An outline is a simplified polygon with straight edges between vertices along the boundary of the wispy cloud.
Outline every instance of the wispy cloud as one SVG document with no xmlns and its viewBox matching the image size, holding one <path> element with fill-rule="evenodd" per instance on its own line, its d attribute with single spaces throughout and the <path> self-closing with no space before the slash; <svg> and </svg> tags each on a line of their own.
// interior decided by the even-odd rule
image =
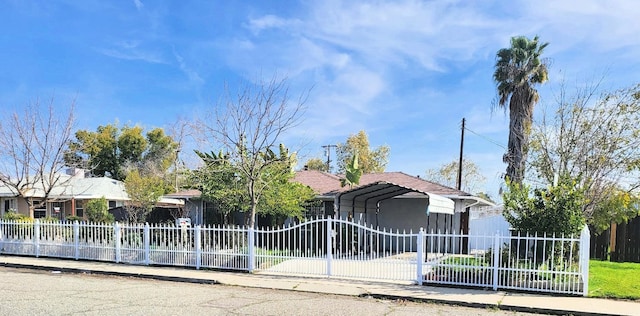
<svg viewBox="0 0 640 316">
<path fill-rule="evenodd" d="M 114 44 L 108 48 L 97 48 L 96 50 L 100 53 L 107 56 L 119 59 L 128 60 L 138 60 L 150 63 L 166 64 L 166 62 L 160 53 L 140 47 L 140 42 L 136 41 L 122 41 Z"/>
<path fill-rule="evenodd" d="M 386 114 L 393 116 L 407 115 L 409 109 L 391 103 L 389 98 L 397 94 L 396 88 L 404 88 L 397 80 L 405 81 L 401 73 L 414 77 L 419 73 L 447 73 L 451 63 L 469 61 L 483 53 L 486 46 L 498 41 L 497 37 L 490 41 L 476 35 L 482 32 L 489 34 L 500 26 L 498 22 L 466 3 L 405 1 L 365 3 L 345 1 L 308 2 L 307 11 L 297 15 L 293 18 L 269 14 L 249 19 L 245 27 L 253 34 L 237 42 L 252 44 L 233 47 L 229 58 L 231 63 L 249 72 L 253 69 L 283 69 L 294 78 L 312 78 L 315 94 L 319 95 L 314 101 L 316 115 L 309 116 L 324 123 L 327 128 L 317 128 L 318 138 L 354 130 L 354 122 L 364 128 L 377 128 L 381 126 L 380 121 L 393 120 L 389 116 L 382 118 L 378 115 L 391 107 L 398 107 L 398 111 Z M 251 59 L 257 53 L 270 58 Z"/>
<path fill-rule="evenodd" d="M 143 9 L 144 5 L 141 0 L 133 0 L 135 6 L 138 11 L 141 11 Z"/>
<path fill-rule="evenodd" d="M 200 75 L 194 70 L 188 66 L 183 57 L 179 54 L 177 52 L 174 47 L 173 52 L 173 53 L 180 69 L 188 78 L 190 82 L 194 83 L 198 85 L 203 85 L 204 81 Z"/>
<path fill-rule="evenodd" d="M 250 19 L 247 26 L 254 34 L 258 34 L 264 30 L 275 28 L 296 27 L 296 25 L 300 25 L 302 23 L 296 19 L 290 20 L 286 19 L 273 15 L 266 15 L 254 19 Z"/>
</svg>

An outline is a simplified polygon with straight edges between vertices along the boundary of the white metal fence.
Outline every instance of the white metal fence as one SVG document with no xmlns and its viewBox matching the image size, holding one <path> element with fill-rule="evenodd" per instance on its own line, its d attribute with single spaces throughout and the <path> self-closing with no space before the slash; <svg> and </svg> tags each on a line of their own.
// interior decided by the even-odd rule
<svg viewBox="0 0 640 316">
<path fill-rule="evenodd" d="M 320 218 L 285 227 L 257 229 L 234 226 L 213 226 L 179 227 L 166 225 L 39 222 L 0 221 L 0 253 L 106 261 L 135 264 L 180 266 L 237 270 L 261 273 L 296 275 L 309 275 L 436 284 L 471 286 L 496 289 L 508 289 L 586 295 L 588 287 L 589 232 L 586 226 L 579 237 L 536 236 L 470 235 L 379 230 L 342 219 Z"/>
</svg>

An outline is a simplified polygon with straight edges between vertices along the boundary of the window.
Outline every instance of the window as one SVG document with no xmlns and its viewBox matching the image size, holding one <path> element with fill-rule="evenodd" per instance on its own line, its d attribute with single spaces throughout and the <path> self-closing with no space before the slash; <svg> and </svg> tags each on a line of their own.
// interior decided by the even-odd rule
<svg viewBox="0 0 640 316">
<path fill-rule="evenodd" d="M 110 200 L 108 203 L 108 208 L 111 209 L 115 208 L 117 207 L 116 202 L 117 201 Z"/>
<path fill-rule="evenodd" d="M 81 200 L 76 200 L 75 203 L 75 215 L 79 217 L 84 217 L 83 211 L 83 201 Z"/>
<path fill-rule="evenodd" d="M 325 207 L 323 202 L 319 201 L 313 201 L 305 203 L 304 208 L 305 206 L 304 217 L 307 219 L 320 218 L 324 217 L 325 213 Z"/>
<path fill-rule="evenodd" d="M 62 202 L 52 202 L 50 206 L 51 212 L 51 217 L 56 217 L 54 218 L 62 219 L 63 214 L 65 214 L 65 210 L 64 203 Z"/>
<path fill-rule="evenodd" d="M 17 212 L 17 206 L 16 199 L 12 198 L 8 198 L 10 199 L 4 199 L 4 205 L 3 210 L 5 213 L 11 211 Z"/>
<path fill-rule="evenodd" d="M 46 217 L 46 212 L 48 211 L 44 208 L 34 209 L 34 218 L 42 218 Z"/>
</svg>

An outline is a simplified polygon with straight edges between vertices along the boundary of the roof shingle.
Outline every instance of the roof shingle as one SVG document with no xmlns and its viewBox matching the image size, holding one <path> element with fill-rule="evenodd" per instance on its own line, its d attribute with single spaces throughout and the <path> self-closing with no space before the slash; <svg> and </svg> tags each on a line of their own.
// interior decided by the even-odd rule
<svg viewBox="0 0 640 316">
<path fill-rule="evenodd" d="M 459 190 L 438 184 L 418 177 L 412 176 L 402 172 L 386 172 L 382 173 L 377 173 L 363 174 L 360 179 L 360 186 L 382 181 L 388 182 L 425 192 L 441 195 L 470 196 L 470 194 Z M 297 171 L 293 181 L 301 183 L 310 187 L 319 195 L 334 195 L 340 192 L 351 189 L 347 187 L 341 187 L 339 176 L 319 171 L 311 170 Z"/>
</svg>

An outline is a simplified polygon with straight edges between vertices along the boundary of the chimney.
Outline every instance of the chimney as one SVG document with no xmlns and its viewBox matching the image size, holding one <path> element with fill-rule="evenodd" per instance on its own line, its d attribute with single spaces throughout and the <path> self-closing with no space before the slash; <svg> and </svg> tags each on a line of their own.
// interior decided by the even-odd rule
<svg viewBox="0 0 640 316">
<path fill-rule="evenodd" d="M 66 170 L 66 174 L 71 176 L 75 178 L 83 178 L 85 177 L 85 173 L 84 169 L 73 167 L 71 167 Z"/>
</svg>

